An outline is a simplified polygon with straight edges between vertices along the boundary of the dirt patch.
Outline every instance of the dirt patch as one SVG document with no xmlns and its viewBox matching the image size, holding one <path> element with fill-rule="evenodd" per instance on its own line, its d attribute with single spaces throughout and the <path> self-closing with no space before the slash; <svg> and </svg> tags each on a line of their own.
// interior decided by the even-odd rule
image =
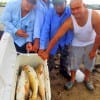
<svg viewBox="0 0 100 100">
<path fill-rule="evenodd" d="M 74 87 L 70 90 L 65 90 L 64 88 L 64 84 L 68 81 L 59 73 L 59 69 L 53 69 L 51 73 L 50 71 L 51 86 L 52 100 L 100 100 L 100 73 L 97 72 L 93 73 L 92 74 L 92 78 L 95 88 L 96 89 L 92 92 L 87 90 L 84 84 L 85 83 L 75 83 Z"/>
</svg>

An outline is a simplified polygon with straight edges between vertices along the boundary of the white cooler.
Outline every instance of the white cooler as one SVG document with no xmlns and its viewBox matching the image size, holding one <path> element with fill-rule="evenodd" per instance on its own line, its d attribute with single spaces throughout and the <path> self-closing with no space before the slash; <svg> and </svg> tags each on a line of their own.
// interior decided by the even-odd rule
<svg viewBox="0 0 100 100">
<path fill-rule="evenodd" d="M 18 57 L 13 43 L 13 41 L 10 35 L 8 34 L 10 33 L 5 33 L 2 38 L 0 42 L 0 100 L 15 100 L 15 94 L 17 79 L 18 74 L 19 70 L 19 67 L 23 65 L 27 65 L 27 64 L 32 66 L 36 66 L 41 63 L 44 65 L 45 82 L 46 92 L 46 100 L 51 100 L 51 91 L 50 86 L 49 73 L 47 63 L 47 61 L 43 61 L 37 54 L 20 54 Z"/>
</svg>

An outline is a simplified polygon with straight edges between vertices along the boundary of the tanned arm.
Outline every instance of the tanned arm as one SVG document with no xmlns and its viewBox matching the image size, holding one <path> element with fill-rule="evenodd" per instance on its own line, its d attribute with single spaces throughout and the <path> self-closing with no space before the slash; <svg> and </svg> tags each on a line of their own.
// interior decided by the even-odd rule
<svg viewBox="0 0 100 100">
<path fill-rule="evenodd" d="M 89 55 L 91 60 L 92 59 L 95 57 L 97 48 L 100 46 L 100 14 L 95 11 L 93 11 L 92 16 L 92 24 L 94 29 L 96 33 L 95 43 L 94 44 L 92 50 L 91 50 Z"/>
<path fill-rule="evenodd" d="M 93 19 L 92 17 L 93 23 L 93 27 L 96 33 L 95 43 L 94 44 L 93 48 L 95 51 L 98 47 L 99 45 L 100 47 L 100 14 L 95 11 L 93 11 Z"/>
</svg>

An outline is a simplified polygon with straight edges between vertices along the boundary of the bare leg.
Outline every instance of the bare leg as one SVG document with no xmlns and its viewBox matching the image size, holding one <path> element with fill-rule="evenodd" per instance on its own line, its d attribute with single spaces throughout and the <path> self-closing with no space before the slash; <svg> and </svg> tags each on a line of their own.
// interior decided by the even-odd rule
<svg viewBox="0 0 100 100">
<path fill-rule="evenodd" d="M 74 82 L 75 80 L 76 71 L 75 70 L 71 70 L 71 81 Z"/>
<path fill-rule="evenodd" d="M 87 69 L 86 68 L 84 72 L 85 74 L 85 85 L 88 90 L 93 91 L 94 89 L 94 87 L 92 83 L 91 82 L 90 77 L 91 71 L 90 71 Z"/>
<path fill-rule="evenodd" d="M 90 81 L 90 76 L 91 72 L 87 69 L 86 68 L 84 72 L 85 76 L 85 81 Z"/>
<path fill-rule="evenodd" d="M 71 70 L 71 80 L 65 84 L 64 88 L 65 86 L 65 90 L 66 88 L 68 90 L 72 88 L 74 84 L 75 80 L 76 71 L 75 70 Z"/>
</svg>

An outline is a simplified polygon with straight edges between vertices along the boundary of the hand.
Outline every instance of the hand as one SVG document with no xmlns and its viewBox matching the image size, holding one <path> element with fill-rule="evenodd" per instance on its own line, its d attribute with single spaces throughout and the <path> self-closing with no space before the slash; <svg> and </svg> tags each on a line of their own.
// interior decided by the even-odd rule
<svg viewBox="0 0 100 100">
<path fill-rule="evenodd" d="M 48 59 L 49 55 L 46 51 L 40 51 L 39 56 L 44 60 Z"/>
<path fill-rule="evenodd" d="M 39 45 L 39 39 L 35 39 L 34 41 L 33 50 L 36 54 L 37 53 L 39 48 L 40 43 Z"/>
<path fill-rule="evenodd" d="M 41 53 L 44 53 L 44 50 L 43 49 L 39 49 L 38 54 L 39 56 L 43 54 Z"/>
<path fill-rule="evenodd" d="M 35 43 L 32 48 L 32 49 L 36 54 L 38 51 L 39 47 L 38 43 L 37 46 Z"/>
<path fill-rule="evenodd" d="M 96 55 L 96 50 L 92 49 L 89 54 L 90 59 L 93 59 Z"/>
<path fill-rule="evenodd" d="M 27 52 L 32 52 L 32 43 L 28 43 L 27 42 L 26 47 Z"/>
<path fill-rule="evenodd" d="M 28 34 L 23 30 L 19 30 L 16 32 L 16 36 L 17 35 L 21 37 L 27 38 L 28 36 Z"/>
</svg>

